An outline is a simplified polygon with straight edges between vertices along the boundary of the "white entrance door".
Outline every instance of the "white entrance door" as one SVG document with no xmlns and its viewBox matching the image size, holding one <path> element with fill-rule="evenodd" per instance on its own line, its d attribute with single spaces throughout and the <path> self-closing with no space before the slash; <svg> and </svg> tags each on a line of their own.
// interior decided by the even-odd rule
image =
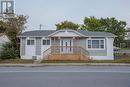
<svg viewBox="0 0 130 87">
<path fill-rule="evenodd" d="M 61 41 L 61 53 L 71 53 L 73 48 L 72 49 L 73 43 L 72 39 L 61 39 L 60 43 Z"/>
</svg>

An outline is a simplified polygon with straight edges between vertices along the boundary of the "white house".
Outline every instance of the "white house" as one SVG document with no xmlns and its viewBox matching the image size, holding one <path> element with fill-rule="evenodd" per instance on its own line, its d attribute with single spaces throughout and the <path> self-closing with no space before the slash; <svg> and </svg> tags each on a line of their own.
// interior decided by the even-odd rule
<svg viewBox="0 0 130 87">
<path fill-rule="evenodd" d="M 125 32 L 125 41 L 126 47 L 130 48 L 130 32 Z"/>
<path fill-rule="evenodd" d="M 20 40 L 20 54 L 22 59 L 32 59 L 34 58 L 39 59 L 62 60 L 86 60 L 92 58 L 90 59 L 97 60 L 112 60 L 114 59 L 113 54 L 113 43 L 115 35 L 111 33 L 103 32 L 95 32 L 80 30 L 74 30 L 65 29 L 61 30 L 41 30 L 29 31 L 25 32 L 19 36 Z"/>
</svg>

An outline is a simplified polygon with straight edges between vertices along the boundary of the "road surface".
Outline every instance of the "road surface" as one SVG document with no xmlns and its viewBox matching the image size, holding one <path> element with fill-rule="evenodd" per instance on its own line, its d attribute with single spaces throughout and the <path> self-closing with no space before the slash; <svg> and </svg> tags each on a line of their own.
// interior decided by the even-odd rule
<svg viewBox="0 0 130 87">
<path fill-rule="evenodd" d="M 44 67 L 0 67 L 0 87 L 130 87 L 130 67 L 126 66 L 87 66 L 46 66 Z"/>
</svg>

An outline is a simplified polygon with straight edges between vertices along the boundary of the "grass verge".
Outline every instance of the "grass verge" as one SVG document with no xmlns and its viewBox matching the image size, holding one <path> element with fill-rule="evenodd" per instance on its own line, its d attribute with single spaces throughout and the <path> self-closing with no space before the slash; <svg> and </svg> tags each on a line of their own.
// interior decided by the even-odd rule
<svg viewBox="0 0 130 87">
<path fill-rule="evenodd" d="M 0 64 L 32 64 L 33 62 L 33 60 L 29 60 L 17 59 L 8 59 L 4 60 L 0 60 Z"/>
<path fill-rule="evenodd" d="M 121 50 L 130 50 L 130 48 L 121 48 Z"/>
<path fill-rule="evenodd" d="M 92 60 L 88 61 L 80 60 L 45 60 L 41 62 L 44 63 L 130 63 L 130 58 L 121 58 L 123 59 L 110 60 Z"/>
</svg>

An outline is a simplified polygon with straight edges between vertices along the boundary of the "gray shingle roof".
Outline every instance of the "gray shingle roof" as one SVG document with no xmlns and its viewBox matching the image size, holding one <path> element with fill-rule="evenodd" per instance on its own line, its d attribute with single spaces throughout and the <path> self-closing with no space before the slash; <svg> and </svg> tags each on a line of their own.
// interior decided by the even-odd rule
<svg viewBox="0 0 130 87">
<path fill-rule="evenodd" d="M 86 36 L 97 36 L 102 37 L 100 36 L 111 37 L 116 37 L 114 34 L 106 32 L 94 32 L 90 31 L 78 30 L 78 32 Z"/>
<path fill-rule="evenodd" d="M 28 31 L 21 34 L 21 36 L 47 36 L 55 32 L 57 30 L 35 30 L 33 31 Z"/>
<path fill-rule="evenodd" d="M 32 36 L 34 37 L 37 36 L 35 37 L 42 36 L 40 37 L 44 36 L 47 36 L 57 31 L 55 30 L 36 30 L 34 31 L 28 31 L 21 34 L 20 37 Z M 115 35 L 111 33 L 103 32 L 95 32 L 80 30 L 78 30 L 76 31 L 86 36 L 100 37 L 115 37 Z"/>
</svg>

